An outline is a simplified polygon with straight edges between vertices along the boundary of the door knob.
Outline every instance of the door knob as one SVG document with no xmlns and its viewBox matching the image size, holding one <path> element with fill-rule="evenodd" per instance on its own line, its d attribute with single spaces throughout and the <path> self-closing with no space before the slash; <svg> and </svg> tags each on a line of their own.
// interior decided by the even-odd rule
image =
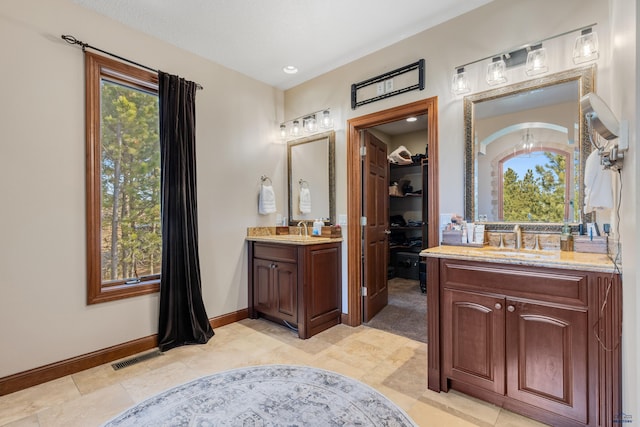
<svg viewBox="0 0 640 427">
<path fill-rule="evenodd" d="M 507 308 L 507 309 L 509 312 L 513 312 L 515 311 L 515 307 L 513 305 L 509 305 Z"/>
<path fill-rule="evenodd" d="M 385 228 L 384 233 L 388 235 L 391 234 L 391 231 L 387 229 L 386 230 Z"/>
<path fill-rule="evenodd" d="M 503 307 L 502 306 L 500 303 L 496 303 L 494 307 L 495 307 L 495 309 L 499 310 Z"/>
</svg>

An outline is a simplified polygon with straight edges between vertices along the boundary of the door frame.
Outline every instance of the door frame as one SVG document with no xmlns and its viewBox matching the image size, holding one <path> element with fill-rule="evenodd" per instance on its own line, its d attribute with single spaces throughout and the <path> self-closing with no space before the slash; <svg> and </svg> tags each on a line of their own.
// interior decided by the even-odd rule
<svg viewBox="0 0 640 427">
<path fill-rule="evenodd" d="M 362 257 L 362 230 L 360 223 L 362 200 L 362 178 L 360 152 L 360 131 L 371 127 L 403 119 L 411 116 L 427 114 L 428 132 L 427 140 L 428 144 L 428 182 L 427 191 L 428 236 L 427 247 L 437 246 L 438 242 L 439 183 L 438 174 L 438 105 L 436 96 L 348 120 L 346 137 L 347 155 L 347 223 L 352 226 L 347 227 L 348 245 L 347 243 L 348 313 L 343 318 L 348 326 L 358 326 L 362 324 L 362 299 L 361 295 L 362 277 L 361 261 Z"/>
</svg>

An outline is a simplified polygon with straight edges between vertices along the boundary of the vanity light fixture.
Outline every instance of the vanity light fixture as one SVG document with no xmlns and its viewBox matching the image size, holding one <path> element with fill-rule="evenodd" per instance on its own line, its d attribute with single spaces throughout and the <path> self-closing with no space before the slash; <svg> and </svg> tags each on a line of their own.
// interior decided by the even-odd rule
<svg viewBox="0 0 640 427">
<path fill-rule="evenodd" d="M 592 28 L 588 28 L 581 31 L 581 35 L 577 37 L 573 52 L 573 61 L 575 64 L 579 64 L 598 59 L 599 58 L 598 41 L 597 33 L 592 31 Z"/>
<path fill-rule="evenodd" d="M 573 55 L 573 61 L 577 64 L 598 59 L 599 55 L 597 34 L 591 29 L 598 24 L 594 23 L 587 26 L 575 29 L 543 39 L 534 43 L 530 43 L 460 65 L 454 68 L 451 90 L 454 95 L 461 95 L 471 92 L 468 75 L 465 71 L 465 67 L 491 60 L 486 69 L 486 82 L 490 85 L 496 85 L 507 81 L 506 70 L 525 64 L 525 71 L 528 76 L 534 76 L 548 72 L 549 68 L 546 49 L 543 45 L 544 42 L 579 32 L 582 34 L 576 39 Z"/>
<path fill-rule="evenodd" d="M 546 73 L 548 70 L 546 50 L 541 44 L 529 47 L 526 63 L 526 67 L 525 71 L 527 75 L 532 76 L 544 73 Z"/>
<path fill-rule="evenodd" d="M 489 85 L 495 85 L 507 82 L 506 73 L 506 64 L 504 60 L 502 54 L 498 57 L 494 57 L 487 67 L 486 80 Z"/>
<path fill-rule="evenodd" d="M 458 67 L 456 71 L 453 76 L 451 88 L 452 93 L 456 95 L 461 95 L 467 93 L 471 91 L 469 83 L 464 67 Z"/>
<path fill-rule="evenodd" d="M 326 108 L 321 110 L 306 114 L 302 116 L 280 123 L 280 134 L 283 140 L 288 140 L 298 138 L 303 136 L 311 135 L 328 130 L 333 129 L 334 125 L 330 110 L 331 109 Z"/>
</svg>

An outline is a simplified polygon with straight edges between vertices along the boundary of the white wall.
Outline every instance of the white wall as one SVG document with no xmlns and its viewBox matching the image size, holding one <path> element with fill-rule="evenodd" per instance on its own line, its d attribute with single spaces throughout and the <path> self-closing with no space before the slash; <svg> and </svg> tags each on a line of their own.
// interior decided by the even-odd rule
<svg viewBox="0 0 640 427">
<path fill-rule="evenodd" d="M 638 225 L 640 221 L 640 199 L 637 194 L 637 186 L 640 181 L 640 151 L 637 144 L 638 128 L 640 124 L 637 119 L 640 99 L 639 92 L 640 88 L 637 83 L 640 55 L 638 55 L 639 37 L 637 30 L 637 24 L 640 11 L 635 0 L 610 0 L 612 50 L 609 52 L 612 66 L 611 80 L 607 82 L 611 88 L 611 96 L 605 100 L 618 118 L 629 122 L 630 150 L 624 161 L 621 177 L 623 183 L 620 232 L 622 241 L 623 275 L 623 334 L 622 338 L 623 368 L 623 409 L 626 415 L 632 415 L 633 425 L 640 425 L 640 407 L 638 385 L 640 381 L 640 373 L 638 369 L 640 333 L 638 311 L 640 304 L 640 293 L 638 289 L 640 282 L 637 268 L 640 264 Z"/>
<path fill-rule="evenodd" d="M 264 217 L 257 215 L 257 191 L 262 173 L 271 177 L 277 189 L 277 205 L 286 211 L 286 167 L 285 146 L 277 141 L 274 129 L 282 119 L 283 92 L 135 31 L 74 4 L 71 0 L 4 0 L 0 5 L 0 56 L 2 63 L 0 118 L 0 338 L 0 377 L 154 334 L 157 330 L 157 294 L 90 306 L 86 306 L 85 227 L 84 63 L 81 49 L 61 41 L 60 34 L 70 34 L 90 44 L 202 84 L 205 88 L 197 94 L 197 156 L 201 267 L 204 300 L 209 318 L 247 308 L 247 264 L 244 237 L 248 226 L 275 224 L 275 215 Z"/>
</svg>

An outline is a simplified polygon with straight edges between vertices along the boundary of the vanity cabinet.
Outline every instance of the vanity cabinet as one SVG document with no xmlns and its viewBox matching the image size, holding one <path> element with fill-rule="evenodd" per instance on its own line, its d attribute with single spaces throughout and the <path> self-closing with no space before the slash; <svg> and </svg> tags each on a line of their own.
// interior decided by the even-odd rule
<svg viewBox="0 0 640 427">
<path fill-rule="evenodd" d="M 555 426 L 611 426 L 620 414 L 620 359 L 621 297 L 619 276 L 605 273 L 449 259 L 427 258 L 429 309 L 429 369 L 428 378 L 429 388 L 436 391 L 446 391 L 453 388 Z"/>
<path fill-rule="evenodd" d="M 299 338 L 306 339 L 341 322 L 341 243 L 299 244 L 261 242 L 249 241 L 249 318 L 263 317 L 298 329 Z"/>
<path fill-rule="evenodd" d="M 275 259 L 266 259 L 254 258 L 253 266 L 254 288 L 254 298 L 255 310 L 260 312 L 292 323 L 296 325 L 298 321 L 297 304 L 297 274 L 295 262 L 291 262 L 279 261 Z"/>
</svg>

